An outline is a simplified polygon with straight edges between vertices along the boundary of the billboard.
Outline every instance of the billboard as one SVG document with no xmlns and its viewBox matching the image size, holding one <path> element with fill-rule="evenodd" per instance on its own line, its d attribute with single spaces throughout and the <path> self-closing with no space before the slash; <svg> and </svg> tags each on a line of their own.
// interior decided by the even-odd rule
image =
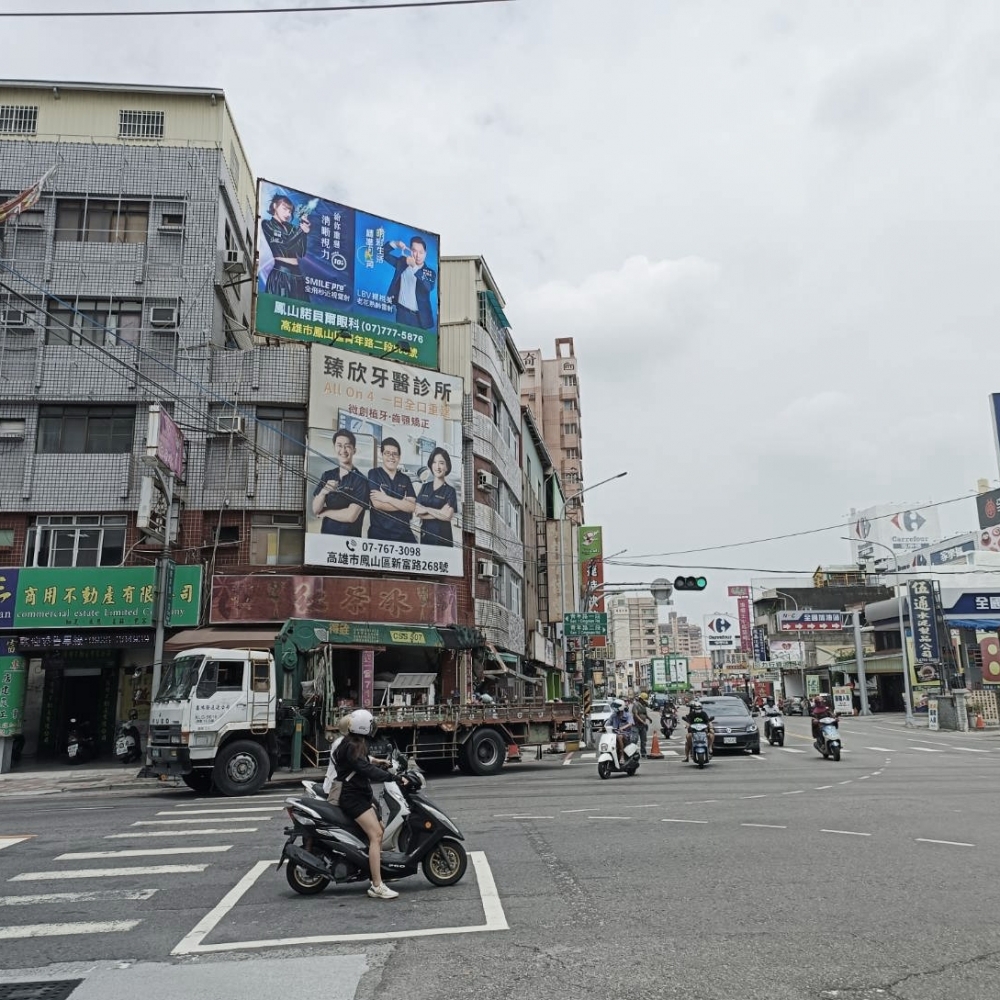
<svg viewBox="0 0 1000 1000">
<path fill-rule="evenodd" d="M 987 530 L 1000 524 L 1000 490 L 994 490 L 984 493 L 978 494 L 976 498 L 978 516 L 980 529 Z"/>
<path fill-rule="evenodd" d="M 421 371 L 381 359 L 367 359 L 347 351 L 316 345 L 311 350 L 308 428 L 305 563 L 309 565 L 413 574 L 461 576 L 463 572 L 461 521 L 463 479 L 461 422 L 464 381 L 459 377 Z"/>
<path fill-rule="evenodd" d="M 803 644 L 798 641 L 770 640 L 769 645 L 769 657 L 771 662 L 784 663 L 803 663 L 805 659 Z"/>
<path fill-rule="evenodd" d="M 580 527 L 578 534 L 578 552 L 581 576 L 581 591 L 584 596 L 584 611 L 603 611 L 605 607 L 603 594 L 601 591 L 604 581 L 603 550 L 603 532 L 600 526 L 587 525 Z"/>
<path fill-rule="evenodd" d="M 735 650 L 740 647 L 738 622 L 734 616 L 722 613 L 716 614 L 704 617 L 704 636 L 706 647 L 711 651 Z"/>
<path fill-rule="evenodd" d="M 889 558 L 883 546 L 900 556 L 935 543 L 942 538 L 937 508 L 917 505 L 880 505 L 857 511 L 852 510 L 849 534 L 851 541 L 852 561 L 859 563 Z"/>
<path fill-rule="evenodd" d="M 255 327 L 261 335 L 332 344 L 366 354 L 395 357 L 421 367 L 436 368 L 438 360 L 440 237 L 435 234 L 262 179 L 258 184 L 258 219 Z"/>
<path fill-rule="evenodd" d="M 913 663 L 918 683 L 933 683 L 940 679 L 939 666 L 941 658 L 941 650 L 938 633 L 938 612 L 933 583 L 926 580 L 912 580 L 907 583 L 908 593 L 910 624 L 913 639 L 914 659 Z"/>
<path fill-rule="evenodd" d="M 753 648 L 752 643 L 752 629 L 749 594 L 739 595 L 737 600 L 741 648 L 742 652 L 747 653 L 751 653 Z"/>
<path fill-rule="evenodd" d="M 147 457 L 155 459 L 161 467 L 166 469 L 179 479 L 183 478 L 185 459 L 185 443 L 183 434 L 178 426 L 160 404 L 154 404 L 149 407 L 147 431 Z"/>
</svg>

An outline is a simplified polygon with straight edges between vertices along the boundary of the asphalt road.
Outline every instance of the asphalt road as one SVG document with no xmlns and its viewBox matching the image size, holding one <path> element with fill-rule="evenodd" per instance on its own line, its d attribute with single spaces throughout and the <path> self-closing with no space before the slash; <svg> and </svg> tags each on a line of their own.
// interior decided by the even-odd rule
<svg viewBox="0 0 1000 1000">
<path fill-rule="evenodd" d="M 678 759 L 644 762 L 635 778 L 598 779 L 595 760 L 584 753 L 509 766 L 496 778 L 431 778 L 430 795 L 458 822 L 476 862 L 458 887 L 437 890 L 419 875 L 401 883 L 398 901 L 370 901 L 361 888 L 333 888 L 314 898 L 297 897 L 271 865 L 282 845 L 282 792 L 237 800 L 197 798 L 183 789 L 139 795 L 109 793 L 3 800 L 0 810 L 0 966 L 0 980 L 81 975 L 86 980 L 72 998 L 134 996 L 154 980 L 170 995 L 272 996 L 290 983 L 323 985 L 326 996 L 389 1000 L 583 996 L 712 1000 L 832 998 L 839 1000 L 993 1000 L 1000 992 L 1000 940 L 994 914 L 1000 903 L 993 862 L 1000 844 L 1000 741 L 979 736 L 906 730 L 878 719 L 842 721 L 845 755 L 839 763 L 824 760 L 809 746 L 807 719 L 791 718 L 786 748 L 765 748 L 761 757 L 720 755 L 702 772 Z"/>
</svg>

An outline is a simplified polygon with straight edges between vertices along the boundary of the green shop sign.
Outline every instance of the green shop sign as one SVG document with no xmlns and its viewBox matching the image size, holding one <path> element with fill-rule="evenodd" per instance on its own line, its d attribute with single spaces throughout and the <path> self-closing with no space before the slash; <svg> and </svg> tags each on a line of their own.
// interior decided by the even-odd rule
<svg viewBox="0 0 1000 1000">
<path fill-rule="evenodd" d="M 17 736 L 22 732 L 27 671 L 26 660 L 23 656 L 0 656 L 0 738 Z"/>
<path fill-rule="evenodd" d="M 62 627 L 150 627 L 154 625 L 156 578 L 156 568 L 147 567 L 0 568 L 0 629 L 24 629 Z M 200 566 L 175 566 L 171 565 L 170 603 L 166 624 L 170 626 L 197 626 L 199 622 L 202 570 Z"/>
</svg>

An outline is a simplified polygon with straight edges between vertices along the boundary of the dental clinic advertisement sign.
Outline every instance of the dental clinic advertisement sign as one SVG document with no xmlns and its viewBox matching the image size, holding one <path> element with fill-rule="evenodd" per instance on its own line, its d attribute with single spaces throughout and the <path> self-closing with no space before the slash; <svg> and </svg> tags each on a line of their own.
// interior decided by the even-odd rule
<svg viewBox="0 0 1000 1000">
<path fill-rule="evenodd" d="M 305 563 L 309 565 L 407 574 L 463 576 L 461 515 L 463 487 L 462 426 L 463 379 L 314 344 L 311 355 L 308 428 Z"/>
<path fill-rule="evenodd" d="M 267 180 L 258 181 L 257 290 L 255 321 L 257 334 L 323 343 L 376 356 L 390 356 L 424 368 L 438 367 L 440 236 L 429 231 L 365 212 Z"/>
</svg>

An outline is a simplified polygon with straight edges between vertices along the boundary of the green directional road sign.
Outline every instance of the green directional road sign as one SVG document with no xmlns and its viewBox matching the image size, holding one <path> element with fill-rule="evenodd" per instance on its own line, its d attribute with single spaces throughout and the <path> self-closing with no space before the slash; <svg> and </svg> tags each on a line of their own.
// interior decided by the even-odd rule
<svg viewBox="0 0 1000 1000">
<path fill-rule="evenodd" d="M 588 612 L 586 613 L 569 613 L 564 616 L 564 633 L 567 638 L 572 638 L 588 636 L 605 636 L 607 632 L 607 614 L 603 612 Z"/>
</svg>

